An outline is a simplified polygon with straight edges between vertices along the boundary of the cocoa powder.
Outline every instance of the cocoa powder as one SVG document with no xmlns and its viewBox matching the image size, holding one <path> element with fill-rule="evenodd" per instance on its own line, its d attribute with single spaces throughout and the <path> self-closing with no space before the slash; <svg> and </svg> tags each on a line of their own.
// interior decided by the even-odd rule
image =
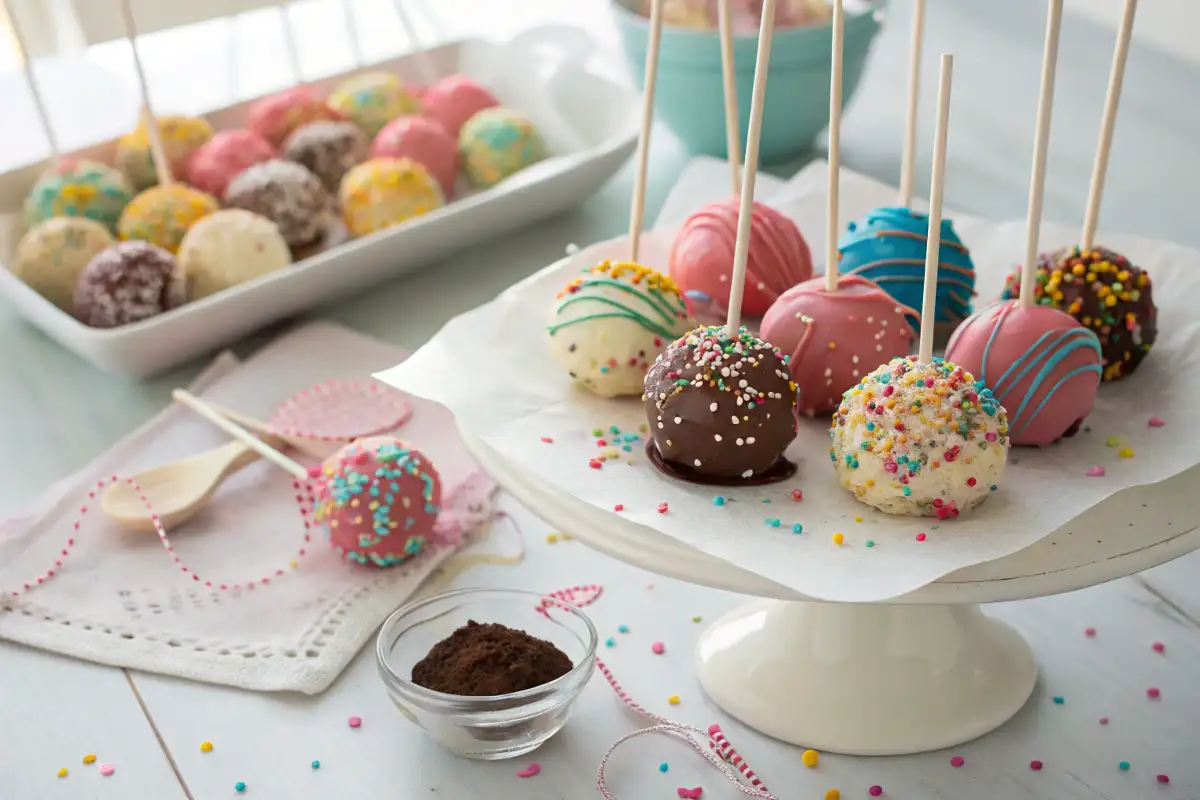
<svg viewBox="0 0 1200 800">
<path fill-rule="evenodd" d="M 570 658 L 552 643 L 534 637 L 523 631 L 492 623 L 481 624 L 473 620 L 430 648 L 430 652 L 413 667 L 411 680 L 418 685 L 434 691 L 461 696 L 496 696 L 526 690 L 548 683 L 568 673 L 573 667 Z"/>
</svg>

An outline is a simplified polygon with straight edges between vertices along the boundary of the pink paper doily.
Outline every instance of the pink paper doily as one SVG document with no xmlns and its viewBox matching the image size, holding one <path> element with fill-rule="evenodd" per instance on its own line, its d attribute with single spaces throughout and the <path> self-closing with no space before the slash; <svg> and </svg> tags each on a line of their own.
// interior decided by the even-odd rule
<svg viewBox="0 0 1200 800">
<path fill-rule="evenodd" d="M 349 441 L 362 437 L 393 430 L 406 422 L 411 415 L 412 409 L 405 395 L 399 391 L 375 382 L 329 380 L 304 390 L 285 401 L 268 417 L 267 424 L 274 432 L 282 436 L 332 441 Z"/>
</svg>

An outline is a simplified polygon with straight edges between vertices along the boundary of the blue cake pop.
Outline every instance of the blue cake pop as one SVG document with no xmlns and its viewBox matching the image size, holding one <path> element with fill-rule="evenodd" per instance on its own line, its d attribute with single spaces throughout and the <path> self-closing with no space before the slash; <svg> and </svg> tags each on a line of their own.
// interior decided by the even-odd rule
<svg viewBox="0 0 1200 800">
<path fill-rule="evenodd" d="M 891 295 L 899 304 L 918 309 L 922 304 L 924 269 L 929 221 L 927 215 L 900 207 L 882 207 L 871 211 L 862 222 L 850 224 L 846 235 L 839 245 L 839 271 L 843 274 L 859 275 L 876 283 Z M 956 325 L 971 314 L 975 287 L 975 269 L 968 251 L 955 232 L 951 220 L 942 220 L 935 323 Z"/>
</svg>

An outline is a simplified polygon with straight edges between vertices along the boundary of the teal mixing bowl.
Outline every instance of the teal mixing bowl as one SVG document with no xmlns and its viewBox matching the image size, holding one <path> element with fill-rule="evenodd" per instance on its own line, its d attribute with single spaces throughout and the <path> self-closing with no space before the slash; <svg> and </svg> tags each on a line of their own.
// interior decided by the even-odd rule
<svg viewBox="0 0 1200 800">
<path fill-rule="evenodd" d="M 760 148 L 760 161 L 768 163 L 785 160 L 807 150 L 828 122 L 832 40 L 830 23 L 820 25 L 774 31 Z M 660 48 L 655 101 L 656 111 L 692 152 L 727 157 L 720 47 L 717 32 L 664 26 Z M 882 27 L 884 0 L 871 3 L 847 0 L 844 24 L 843 103 L 848 103 L 860 82 L 873 39 Z M 613 6 L 624 49 L 639 82 L 643 81 L 649 26 L 647 17 L 633 11 L 639 0 L 615 0 Z M 748 125 L 758 35 L 736 35 L 734 47 L 743 147 Z"/>
</svg>

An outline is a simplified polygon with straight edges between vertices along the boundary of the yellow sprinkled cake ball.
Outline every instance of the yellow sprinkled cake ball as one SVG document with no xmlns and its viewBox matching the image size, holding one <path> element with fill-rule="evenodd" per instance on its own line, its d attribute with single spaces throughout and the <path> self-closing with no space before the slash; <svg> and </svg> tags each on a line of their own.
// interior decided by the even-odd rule
<svg viewBox="0 0 1200 800">
<path fill-rule="evenodd" d="M 166 187 L 153 187 L 137 195 L 126 207 L 118 223 L 118 235 L 123 240 L 141 240 L 155 244 L 173 253 L 177 252 L 184 237 L 193 224 L 219 209 L 219 204 L 212 196 L 180 184 L 173 184 Z"/>
<path fill-rule="evenodd" d="M 532 122 L 514 110 L 503 107 L 493 107 L 479 111 L 466 122 L 459 133 L 459 146 L 463 171 L 472 186 L 487 188 L 545 158 L 546 150 L 543 140 Z"/>
<path fill-rule="evenodd" d="M 444 206 L 443 193 L 438 183 L 424 166 L 407 158 L 380 158 L 371 160 L 352 169 L 342 181 L 339 196 L 348 230 L 355 237 L 363 236 L 406 221 Z"/>
<path fill-rule="evenodd" d="M 213 137 L 215 131 L 205 119 L 183 116 L 165 116 L 157 118 L 165 152 L 173 177 L 181 180 L 186 175 L 188 162 L 193 154 Z M 121 137 L 117 145 L 115 164 L 128 178 L 136 192 L 158 184 L 146 125 L 144 119 L 135 130 Z"/>
<path fill-rule="evenodd" d="M 347 117 L 360 127 L 371 139 L 389 122 L 403 115 L 419 113 L 419 104 L 397 76 L 387 72 L 370 72 L 349 78 L 337 87 L 327 100 L 328 107 Z"/>
</svg>

